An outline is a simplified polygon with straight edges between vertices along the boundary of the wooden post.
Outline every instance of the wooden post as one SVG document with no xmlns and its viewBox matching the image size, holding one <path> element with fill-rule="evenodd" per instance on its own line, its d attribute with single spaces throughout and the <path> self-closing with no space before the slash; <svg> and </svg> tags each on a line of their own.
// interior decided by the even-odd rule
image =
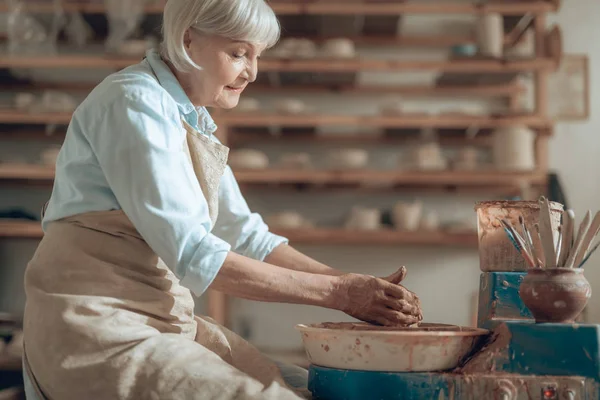
<svg viewBox="0 0 600 400">
<path fill-rule="evenodd" d="M 535 72 L 535 112 L 538 117 L 548 117 L 548 92 L 547 88 L 548 82 L 548 72 L 545 70 L 539 70 Z M 546 19 L 544 15 L 537 15 L 534 20 L 536 57 L 545 57 L 545 45 Z"/>
<path fill-rule="evenodd" d="M 212 318 L 218 323 L 224 326 L 228 326 L 229 322 L 228 315 L 228 301 L 227 297 L 224 293 L 209 289 L 207 292 L 207 315 Z"/>
<path fill-rule="evenodd" d="M 545 70 L 535 71 L 535 115 L 542 118 L 548 118 L 548 72 Z M 547 130 L 540 130 L 536 138 L 535 149 L 537 165 L 537 171 L 542 175 L 547 176 L 549 167 L 549 148 L 548 143 L 550 135 L 553 132 L 549 129 Z M 546 55 L 545 32 L 546 34 L 546 19 L 545 15 L 536 15 L 534 20 L 535 38 L 535 50 L 537 59 Z M 547 185 L 543 185 L 541 189 L 543 194 L 547 194 Z"/>
</svg>

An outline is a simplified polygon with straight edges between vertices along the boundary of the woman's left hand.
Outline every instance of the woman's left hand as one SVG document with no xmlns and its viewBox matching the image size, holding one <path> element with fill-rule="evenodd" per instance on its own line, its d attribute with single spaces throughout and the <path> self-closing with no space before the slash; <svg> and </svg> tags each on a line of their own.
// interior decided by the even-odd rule
<svg viewBox="0 0 600 400">
<path fill-rule="evenodd" d="M 398 285 L 403 281 L 407 274 L 407 269 L 405 266 L 401 266 L 396 272 L 386 277 L 382 277 L 381 279 L 385 280 L 391 283 Z M 423 318 L 421 305 L 419 297 L 413 292 L 405 288 L 403 288 L 414 295 L 415 303 L 419 310 L 419 317 L 421 321 Z"/>
</svg>

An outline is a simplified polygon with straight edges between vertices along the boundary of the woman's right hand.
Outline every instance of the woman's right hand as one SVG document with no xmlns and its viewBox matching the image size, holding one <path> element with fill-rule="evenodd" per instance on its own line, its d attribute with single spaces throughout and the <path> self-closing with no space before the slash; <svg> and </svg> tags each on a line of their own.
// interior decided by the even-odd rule
<svg viewBox="0 0 600 400">
<path fill-rule="evenodd" d="M 406 270 L 403 266 L 394 274 L 384 279 L 362 274 L 347 274 L 339 276 L 335 297 L 338 303 L 336 308 L 355 318 L 367 322 L 387 326 L 407 326 L 420 322 L 423 318 L 419 299 L 416 295 L 399 284 L 406 274 Z"/>
</svg>

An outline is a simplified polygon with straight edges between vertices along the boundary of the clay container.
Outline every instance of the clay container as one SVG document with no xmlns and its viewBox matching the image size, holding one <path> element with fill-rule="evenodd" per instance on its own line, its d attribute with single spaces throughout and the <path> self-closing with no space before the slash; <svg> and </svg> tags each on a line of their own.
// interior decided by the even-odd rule
<svg viewBox="0 0 600 400">
<path fill-rule="evenodd" d="M 537 323 L 551 322 L 556 323 L 573 323 L 583 310 L 591 296 L 591 287 L 584 275 L 584 270 L 580 268 L 557 268 L 549 269 L 538 268 L 529 269 L 520 286 L 519 293 L 523 302 L 531 312 Z"/>
<path fill-rule="evenodd" d="M 540 219 L 540 209 L 538 201 L 485 201 L 476 204 L 475 209 L 477 213 L 478 245 L 480 264 L 480 268 L 483 272 L 496 271 L 526 271 L 528 267 L 522 255 L 517 252 L 507 236 L 499 219 L 507 219 L 521 233 L 521 229 L 518 216 L 522 215 L 529 229 L 533 231 L 534 224 L 539 223 Z M 556 244 L 558 237 L 558 229 L 564 207 L 561 203 L 551 202 L 551 223 Z M 535 248 L 542 248 L 538 236 L 531 234 Z"/>
</svg>

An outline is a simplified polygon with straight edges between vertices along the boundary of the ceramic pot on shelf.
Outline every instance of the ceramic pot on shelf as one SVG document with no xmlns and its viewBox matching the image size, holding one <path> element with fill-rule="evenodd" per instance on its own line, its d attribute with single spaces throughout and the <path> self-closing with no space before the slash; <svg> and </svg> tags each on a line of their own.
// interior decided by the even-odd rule
<svg viewBox="0 0 600 400">
<path fill-rule="evenodd" d="M 531 312 L 537 323 L 573 323 L 585 307 L 591 295 L 591 287 L 584 275 L 584 270 L 580 268 L 538 268 L 529 270 L 520 285 L 519 293 L 523 302 Z"/>
<path fill-rule="evenodd" d="M 535 169 L 535 132 L 524 126 L 511 126 L 497 129 L 493 132 L 493 159 L 496 168 L 500 170 L 527 171 Z"/>
<path fill-rule="evenodd" d="M 360 230 L 377 230 L 380 228 L 381 214 L 380 210 L 375 208 L 367 208 L 356 206 L 354 206 L 351 210 L 348 218 L 345 225 L 345 229 Z"/>
<path fill-rule="evenodd" d="M 414 231 L 419 229 L 423 211 L 423 203 L 419 201 L 411 203 L 397 202 L 392 209 L 392 218 L 393 224 L 397 230 L 410 231 Z"/>
<path fill-rule="evenodd" d="M 484 56 L 499 58 L 503 56 L 504 42 L 504 38 L 503 15 L 496 13 L 488 13 L 482 15 L 477 22 L 477 42 L 480 54 Z"/>
</svg>

